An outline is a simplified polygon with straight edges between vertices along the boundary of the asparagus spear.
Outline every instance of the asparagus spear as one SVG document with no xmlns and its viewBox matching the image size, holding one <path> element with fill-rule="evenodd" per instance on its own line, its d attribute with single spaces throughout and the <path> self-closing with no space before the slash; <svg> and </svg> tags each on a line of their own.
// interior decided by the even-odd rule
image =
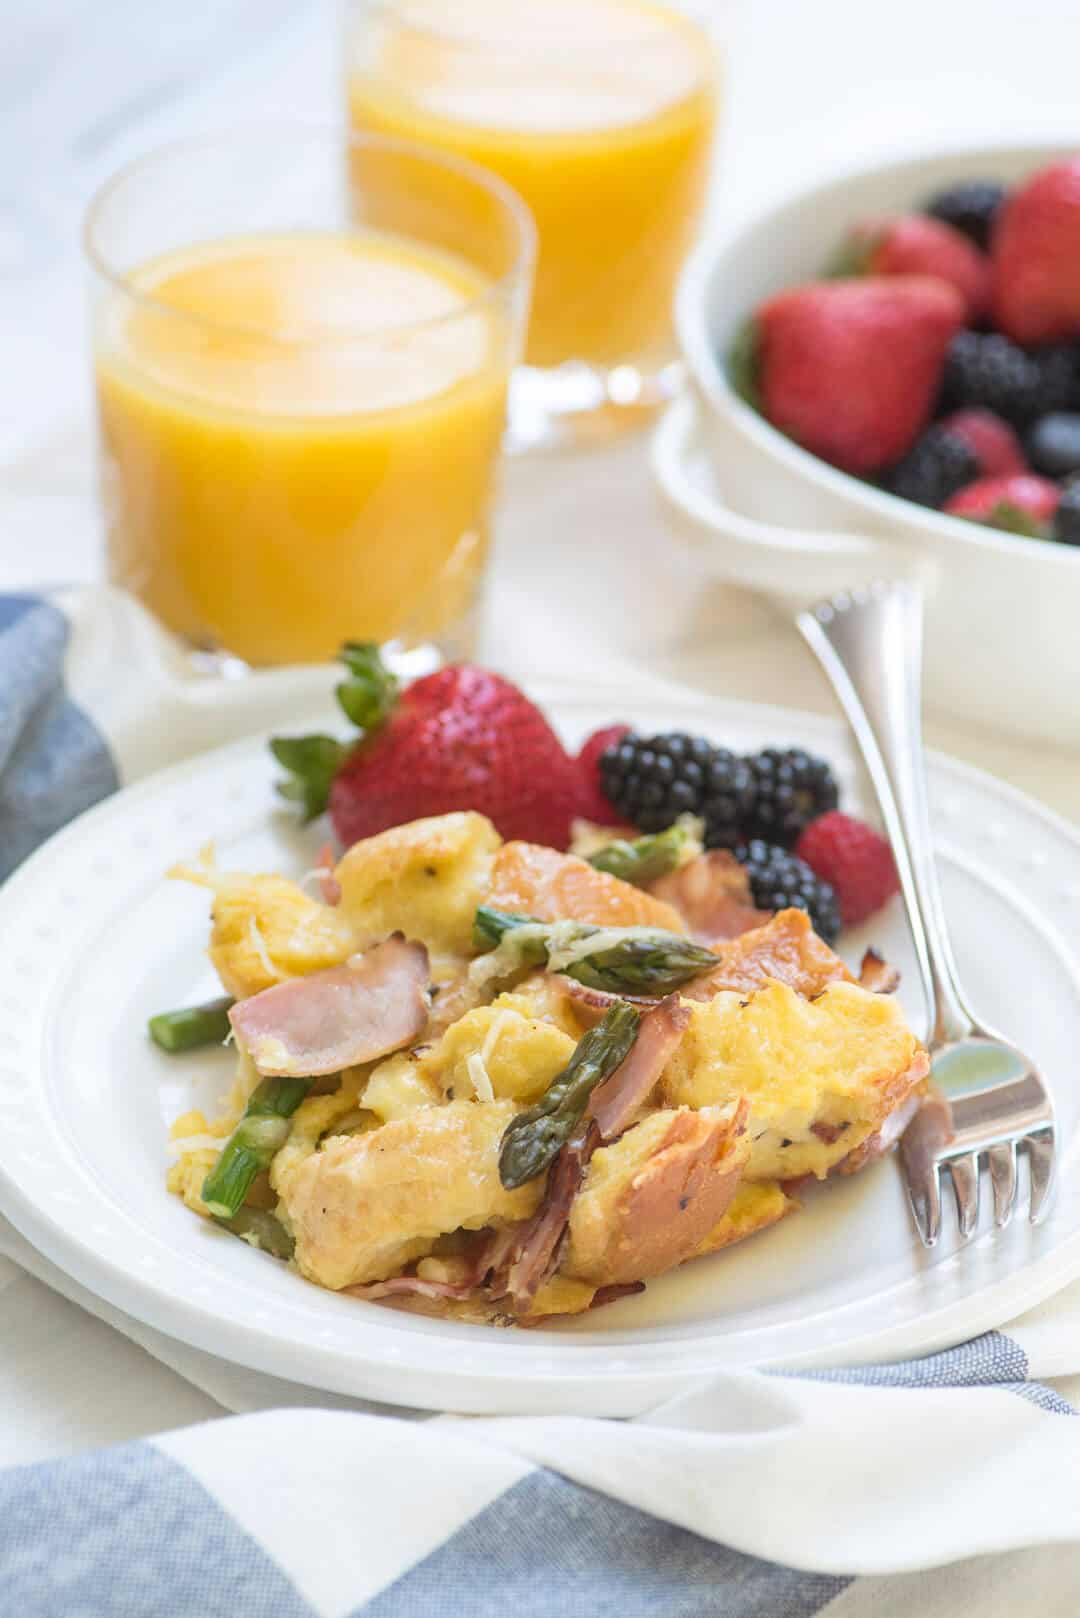
<svg viewBox="0 0 1080 1618">
<path fill-rule="evenodd" d="M 161 1013 L 150 1018 L 147 1025 L 150 1036 L 160 1048 L 172 1054 L 186 1052 L 206 1045 L 223 1043 L 230 1033 L 228 1011 L 234 1003 L 232 997 L 225 997 L 200 1005 Z"/>
<path fill-rule="evenodd" d="M 215 1216 L 215 1222 L 253 1245 L 277 1258 L 287 1260 L 292 1257 L 296 1242 L 275 1214 L 256 1208 L 242 1207 L 229 1218 Z"/>
<path fill-rule="evenodd" d="M 257 1174 L 266 1169 L 289 1135 L 289 1120 L 309 1091 L 312 1080 L 305 1078 L 272 1077 L 263 1079 L 250 1096 L 245 1112 L 224 1147 L 217 1162 L 203 1183 L 200 1196 L 213 1216 L 224 1219 L 231 1219 L 241 1207 Z"/>
<path fill-rule="evenodd" d="M 692 816 L 684 816 L 662 832 L 630 840 L 616 839 L 586 857 L 593 867 L 635 885 L 643 885 L 678 868 L 701 850 L 701 823 Z"/>
<path fill-rule="evenodd" d="M 716 964 L 716 954 L 681 935 L 652 927 L 602 928 L 584 923 L 561 922 L 545 925 L 528 916 L 499 911 L 485 906 L 478 909 L 474 922 L 474 940 L 480 951 L 496 949 L 518 929 L 528 929 L 512 966 L 546 964 L 590 987 L 617 994 L 665 995 Z M 565 957 L 568 950 L 594 936 L 598 940 L 595 952 Z"/>
<path fill-rule="evenodd" d="M 580 1123 L 593 1090 L 621 1064 L 635 1043 L 641 1014 L 626 1002 L 618 1002 L 609 1010 L 602 1021 L 581 1038 L 566 1068 L 554 1079 L 537 1105 L 515 1116 L 503 1134 L 499 1159 L 500 1180 L 506 1189 L 516 1189 L 546 1170 Z"/>
<path fill-rule="evenodd" d="M 522 936 L 516 939 L 521 965 L 541 965 L 546 963 L 548 956 L 547 932 L 550 927 L 525 914 L 501 911 L 489 906 L 480 906 L 475 913 L 473 928 L 474 947 L 483 952 L 490 951 L 500 946 L 508 934 L 521 932 Z M 527 934 L 522 930 L 543 928 L 543 934 Z"/>
</svg>

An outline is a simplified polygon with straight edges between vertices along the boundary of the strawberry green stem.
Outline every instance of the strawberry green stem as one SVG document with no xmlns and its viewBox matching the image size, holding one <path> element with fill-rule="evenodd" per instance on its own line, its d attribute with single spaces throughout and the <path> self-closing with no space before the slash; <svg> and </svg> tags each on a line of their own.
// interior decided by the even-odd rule
<svg viewBox="0 0 1080 1618">
<path fill-rule="evenodd" d="M 289 774 L 276 784 L 279 795 L 298 805 L 305 823 L 325 812 L 334 777 L 355 744 L 349 744 L 323 733 L 304 736 L 271 738 L 270 747 L 274 757 Z M 348 674 L 335 688 L 337 699 L 347 718 L 366 736 L 386 722 L 397 700 L 398 680 L 386 666 L 376 642 L 345 642 L 338 656 Z"/>
</svg>

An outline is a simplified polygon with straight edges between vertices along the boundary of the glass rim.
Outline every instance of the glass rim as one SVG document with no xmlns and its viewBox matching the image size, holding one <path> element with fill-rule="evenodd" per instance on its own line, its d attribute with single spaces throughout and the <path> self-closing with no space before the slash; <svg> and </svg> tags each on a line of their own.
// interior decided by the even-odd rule
<svg viewBox="0 0 1080 1618">
<path fill-rule="evenodd" d="M 380 340 L 388 334 L 418 333 L 460 320 L 498 301 L 512 302 L 515 286 L 529 280 L 537 255 L 537 232 L 532 213 L 517 192 L 492 171 L 467 158 L 444 152 L 432 144 L 389 135 L 354 131 L 349 126 L 277 121 L 246 124 L 202 135 L 181 138 L 156 146 L 121 166 L 96 188 L 85 208 L 81 233 L 82 249 L 90 268 L 117 291 L 140 305 L 202 329 L 247 338 L 292 351 Z M 512 266 L 482 291 L 455 309 L 419 320 L 405 320 L 369 328 L 342 327 L 315 337 L 284 337 L 258 325 L 238 325 L 176 307 L 133 282 L 130 273 L 112 264 L 96 238 L 103 212 L 122 186 L 162 160 L 211 149 L 238 140 L 291 135 L 339 145 L 345 151 L 365 148 L 411 156 L 469 180 L 496 199 L 511 222 L 516 245 Z M 192 248 L 209 243 L 193 239 Z M 420 237 L 405 236 L 404 240 L 421 242 Z"/>
<path fill-rule="evenodd" d="M 553 57 L 564 60 L 568 57 L 611 59 L 613 47 L 610 41 L 602 38 L 586 45 L 561 38 L 544 45 L 533 41 L 520 43 L 510 38 L 485 40 L 464 26 L 455 27 L 452 19 L 409 18 L 410 0 L 346 0 L 345 10 L 350 19 L 365 13 L 397 20 L 411 33 L 424 39 L 436 40 L 482 52 L 494 58 Z M 726 0 L 717 19 L 706 9 L 705 0 L 679 0 L 651 0 L 643 11 L 665 13 L 703 29 L 712 38 L 718 34 L 730 7 Z M 646 37 L 634 42 L 622 42 L 616 48 L 618 53 L 646 52 L 655 49 L 655 37 Z"/>
</svg>

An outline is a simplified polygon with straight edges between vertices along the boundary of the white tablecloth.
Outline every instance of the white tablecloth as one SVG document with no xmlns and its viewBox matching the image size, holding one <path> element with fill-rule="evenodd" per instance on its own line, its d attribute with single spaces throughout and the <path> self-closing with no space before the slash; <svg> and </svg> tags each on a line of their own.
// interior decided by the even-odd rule
<svg viewBox="0 0 1080 1618">
<path fill-rule="evenodd" d="M 85 197 L 104 174 L 137 150 L 178 133 L 223 127 L 266 112 L 331 119 L 337 115 L 333 8 L 328 1 L 182 0 L 5 0 L 0 55 L 0 508 L 0 589 L 95 577 L 99 569 L 88 420 L 77 221 Z M 1080 10 L 1073 0 L 1034 0 L 1020 14 L 1009 0 L 972 0 L 946 8 L 925 0 L 886 10 L 850 0 L 746 0 L 734 62 L 731 123 L 718 204 L 731 217 L 808 174 L 907 144 L 928 145 L 945 135 L 1080 134 L 1076 95 Z M 827 709 L 830 695 L 790 629 L 762 604 L 734 591 L 705 588 L 668 538 L 651 490 L 641 439 L 589 456 L 516 463 L 508 468 L 484 652 L 511 672 L 618 676 L 636 669 L 698 683 L 728 695 Z M 245 1408 L 242 1380 L 192 1382 L 11 1263 L 0 1258 L 0 1464 L 32 1460 Z M 1080 816 L 1078 757 L 1001 738 L 989 713 L 983 728 L 931 718 L 931 741 L 998 773 L 1067 813 Z M 975 1600 L 971 1610 L 1007 1613 L 1008 1580 L 1047 1579 L 1047 1613 L 1073 1613 L 1080 1568 L 1070 1552 L 1011 1556 L 995 1575 L 999 1604 Z M 947 1613 L 954 1582 L 938 1574 L 908 1610 L 897 1580 L 880 1612 Z"/>
</svg>

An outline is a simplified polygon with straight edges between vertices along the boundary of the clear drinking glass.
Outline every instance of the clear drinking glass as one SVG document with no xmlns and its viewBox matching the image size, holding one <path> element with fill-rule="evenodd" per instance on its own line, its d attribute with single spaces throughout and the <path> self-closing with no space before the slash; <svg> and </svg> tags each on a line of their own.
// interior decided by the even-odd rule
<svg viewBox="0 0 1080 1618">
<path fill-rule="evenodd" d="M 633 424 L 669 396 L 674 378 L 671 303 L 677 275 L 700 224 L 717 119 L 720 78 L 716 0 L 710 27 L 685 9 L 648 0 L 538 0 L 524 6 L 501 0 L 346 0 L 345 71 L 349 115 L 356 130 L 407 136 L 475 161 L 500 175 L 527 203 L 538 227 L 539 251 L 526 357 L 511 390 L 511 441 L 518 445 L 591 441 Z"/>
<path fill-rule="evenodd" d="M 90 209 L 85 237 L 92 275 L 94 357 L 100 425 L 101 476 L 110 572 L 196 650 L 260 665 L 328 660 L 345 639 L 376 640 L 395 653 L 467 655 L 487 548 L 508 378 L 521 353 L 535 237 L 526 210 L 504 183 L 463 159 L 395 138 L 277 126 L 172 146 L 134 163 L 103 188 Z"/>
</svg>

